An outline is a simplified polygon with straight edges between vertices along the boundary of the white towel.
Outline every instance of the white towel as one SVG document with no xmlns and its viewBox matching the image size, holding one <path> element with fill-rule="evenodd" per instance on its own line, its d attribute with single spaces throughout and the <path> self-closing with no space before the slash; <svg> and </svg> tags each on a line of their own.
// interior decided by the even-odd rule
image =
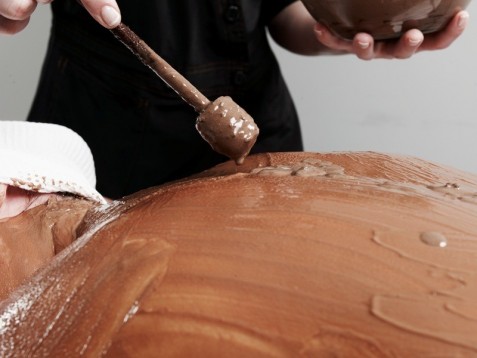
<svg viewBox="0 0 477 358">
<path fill-rule="evenodd" d="M 52 124 L 15 121 L 0 121 L 0 183 L 10 185 L 27 190 L 43 193 L 53 193 L 62 192 L 74 194 L 103 204 L 107 201 L 95 190 L 96 180 L 93 156 L 87 144 L 77 133 L 63 126 Z"/>
</svg>

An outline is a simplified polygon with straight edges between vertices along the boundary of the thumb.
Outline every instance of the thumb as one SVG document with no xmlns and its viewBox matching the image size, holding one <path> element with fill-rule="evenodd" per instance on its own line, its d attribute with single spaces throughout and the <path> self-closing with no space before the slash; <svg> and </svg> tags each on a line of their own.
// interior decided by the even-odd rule
<svg viewBox="0 0 477 358">
<path fill-rule="evenodd" d="M 121 21 L 121 16 L 119 8 L 115 0 L 81 0 L 80 2 L 91 15 L 95 20 L 103 26 L 110 29 L 115 27 L 119 25 Z"/>
</svg>

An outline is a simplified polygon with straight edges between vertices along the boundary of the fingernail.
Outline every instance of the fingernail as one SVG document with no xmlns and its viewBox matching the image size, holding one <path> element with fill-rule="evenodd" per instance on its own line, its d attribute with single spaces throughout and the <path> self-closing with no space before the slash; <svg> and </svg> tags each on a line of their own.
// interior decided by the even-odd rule
<svg viewBox="0 0 477 358">
<path fill-rule="evenodd" d="M 464 29 L 466 27 L 469 17 L 469 15 L 466 11 L 459 16 L 458 22 L 458 26 L 460 29 Z"/>
<path fill-rule="evenodd" d="M 367 42 L 359 41 L 358 44 L 361 49 L 365 49 L 369 48 L 370 44 L 371 43 Z"/>
<path fill-rule="evenodd" d="M 320 23 L 316 23 L 314 27 L 314 30 L 317 36 L 321 37 L 323 35 L 323 31 L 322 31 Z"/>
<path fill-rule="evenodd" d="M 101 10 L 101 17 L 103 21 L 107 26 L 112 28 L 118 26 L 121 20 L 121 17 L 118 11 L 114 8 L 110 6 L 104 6 Z"/>
<path fill-rule="evenodd" d="M 422 40 L 420 39 L 414 38 L 410 38 L 408 41 L 410 46 L 416 47 L 417 46 L 421 44 Z"/>
</svg>

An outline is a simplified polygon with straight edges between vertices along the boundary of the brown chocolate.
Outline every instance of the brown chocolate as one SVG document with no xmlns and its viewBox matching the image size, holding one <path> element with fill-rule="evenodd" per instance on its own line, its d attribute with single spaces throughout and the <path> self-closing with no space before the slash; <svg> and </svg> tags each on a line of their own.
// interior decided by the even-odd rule
<svg viewBox="0 0 477 358">
<path fill-rule="evenodd" d="M 212 103 L 194 86 L 155 52 L 129 28 L 122 23 L 110 31 L 135 54 L 143 63 L 149 67 L 187 103 L 193 107 L 199 114 L 196 126 L 204 140 L 208 142 L 214 150 L 231 158 L 239 165 L 247 155 L 255 142 L 259 131 L 252 117 L 248 114 L 229 97 L 220 97 Z"/>
<path fill-rule="evenodd" d="M 223 154 L 234 160 L 237 164 L 241 164 L 255 143 L 259 133 L 259 129 L 254 122 L 251 116 L 246 112 L 229 97 L 219 97 L 202 111 L 196 121 L 196 127 L 201 135 L 211 146 L 217 152 Z"/>
<path fill-rule="evenodd" d="M 47 203 L 35 207 L 11 218 L 0 219 L 0 300 L 4 299 L 17 287 L 39 269 L 48 264 L 54 256 L 72 243 L 76 238 L 75 230 L 82 221 L 85 214 L 94 204 L 90 201 L 68 197 L 52 196 Z"/>
<path fill-rule="evenodd" d="M 171 66 L 141 39 L 128 27 L 122 23 L 110 31 L 141 60 L 145 65 L 149 67 L 167 84 L 187 103 L 193 107 L 198 112 L 202 111 L 210 101 L 195 87 L 185 78 Z"/>
<path fill-rule="evenodd" d="M 198 356 L 211 357 L 238 356 L 319 357 L 323 356 L 374 357 L 475 356 L 477 351 L 477 202 L 471 201 L 477 194 L 477 176 L 413 158 L 373 153 L 345 153 L 323 154 L 301 153 L 250 155 L 240 167 L 229 161 L 188 180 L 147 190 L 117 202 L 105 210 L 90 211 L 83 224 L 81 237 L 0 306 L 0 345 L 4 356 L 141 356 Z M 461 194 L 452 197 L 436 188 L 455 182 Z"/>
</svg>

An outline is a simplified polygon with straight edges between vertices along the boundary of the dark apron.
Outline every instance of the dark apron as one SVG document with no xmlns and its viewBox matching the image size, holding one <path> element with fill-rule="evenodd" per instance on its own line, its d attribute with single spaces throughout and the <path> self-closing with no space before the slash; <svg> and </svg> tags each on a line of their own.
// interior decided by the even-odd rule
<svg viewBox="0 0 477 358">
<path fill-rule="evenodd" d="M 73 0 L 53 1 L 53 23 L 50 41 L 37 93 L 28 120 L 61 124 L 71 128 L 84 138 L 92 150 L 95 162 L 98 191 L 107 197 L 115 198 L 199 172 L 227 159 L 213 151 L 195 129 L 196 113 L 105 29 L 100 26 Z M 229 95 L 253 117 L 260 129 L 260 135 L 252 152 L 302 151 L 302 140 L 296 111 L 276 60 L 267 41 L 265 25 L 278 11 L 292 1 L 173 0 L 155 1 L 118 1 L 125 22 L 157 52 L 211 100 L 223 95 Z"/>
</svg>

